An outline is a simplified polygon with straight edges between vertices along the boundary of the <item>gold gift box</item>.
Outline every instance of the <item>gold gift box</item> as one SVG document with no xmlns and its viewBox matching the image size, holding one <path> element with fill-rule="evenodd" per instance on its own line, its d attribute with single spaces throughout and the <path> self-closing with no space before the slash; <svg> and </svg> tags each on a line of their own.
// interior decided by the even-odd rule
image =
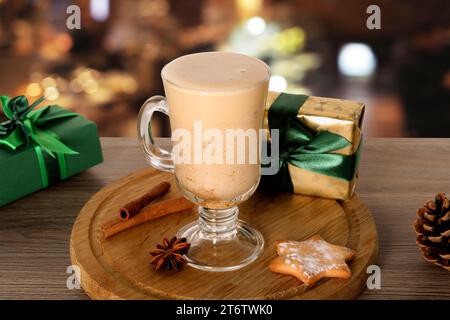
<svg viewBox="0 0 450 320">
<path fill-rule="evenodd" d="M 353 154 L 358 150 L 362 137 L 362 127 L 365 105 L 360 102 L 348 100 L 309 96 L 298 112 L 297 119 L 303 124 L 314 131 L 329 131 L 345 138 L 352 144 L 334 152 L 340 154 L 349 155 Z M 351 198 L 354 192 L 357 175 L 350 181 L 329 176 L 324 175 L 288 164 L 288 168 L 295 193 L 342 200 L 347 200 Z M 269 92 L 266 103 L 264 122 L 265 129 L 269 129 L 268 120 L 268 111 L 273 103 L 281 93 L 277 92 Z"/>
</svg>

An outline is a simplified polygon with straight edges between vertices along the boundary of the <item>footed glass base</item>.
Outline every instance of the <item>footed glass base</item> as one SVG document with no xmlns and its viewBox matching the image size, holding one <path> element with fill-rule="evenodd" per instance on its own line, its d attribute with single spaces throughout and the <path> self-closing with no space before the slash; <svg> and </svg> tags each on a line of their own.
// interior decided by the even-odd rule
<svg viewBox="0 0 450 320">
<path fill-rule="evenodd" d="M 201 207 L 199 209 L 200 218 L 198 222 L 190 223 L 179 230 L 177 237 L 184 237 L 191 244 L 191 248 L 185 256 L 189 266 L 202 270 L 220 272 L 237 270 L 249 264 L 255 260 L 263 250 L 264 244 L 264 240 L 260 232 L 245 222 L 237 219 L 239 211 L 237 207 L 221 210 L 213 210 Z"/>
</svg>

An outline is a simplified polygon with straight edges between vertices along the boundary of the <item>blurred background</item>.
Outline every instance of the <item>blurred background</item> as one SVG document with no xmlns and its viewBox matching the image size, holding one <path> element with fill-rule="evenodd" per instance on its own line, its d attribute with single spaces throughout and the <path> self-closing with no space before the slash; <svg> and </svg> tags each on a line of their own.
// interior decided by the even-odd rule
<svg viewBox="0 0 450 320">
<path fill-rule="evenodd" d="M 272 72 L 270 88 L 274 90 L 359 100 L 367 104 L 364 129 L 366 136 L 391 137 L 411 136 L 432 137 L 450 137 L 450 1 L 356 0 L 89 0 L 0 0 L 0 94 L 9 96 L 24 94 L 32 101 L 45 94 L 50 103 L 55 103 L 82 114 L 97 123 L 102 136 L 136 136 L 135 121 L 140 106 L 150 95 L 163 94 L 160 71 L 164 64 L 181 55 L 200 51 L 223 50 L 240 52 L 260 58 L 270 65 Z M 367 7 L 374 4 L 381 8 L 381 30 L 369 30 L 366 25 Z M 65 12 L 72 3 L 81 9 L 81 30 L 67 30 L 66 21 L 70 15 Z M 168 120 L 160 115 L 155 126 L 161 135 L 168 135 Z"/>
</svg>

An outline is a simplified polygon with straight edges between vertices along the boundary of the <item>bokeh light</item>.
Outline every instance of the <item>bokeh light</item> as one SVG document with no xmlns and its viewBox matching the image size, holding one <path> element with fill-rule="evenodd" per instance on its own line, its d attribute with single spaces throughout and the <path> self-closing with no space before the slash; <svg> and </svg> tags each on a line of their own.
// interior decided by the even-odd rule
<svg viewBox="0 0 450 320">
<path fill-rule="evenodd" d="M 55 87 L 49 87 L 45 89 L 44 94 L 45 98 L 48 100 L 52 101 L 58 99 L 59 95 L 59 90 Z"/>
<path fill-rule="evenodd" d="M 44 88 L 53 87 L 55 87 L 57 85 L 56 81 L 53 77 L 49 76 L 43 79 L 41 83 Z"/>
<path fill-rule="evenodd" d="M 90 14 L 93 19 L 97 21 L 102 22 L 106 20 L 108 18 L 110 10 L 110 5 L 109 0 L 91 0 L 90 3 Z"/>
<path fill-rule="evenodd" d="M 365 77 L 369 76 L 373 74 L 376 68 L 377 63 L 375 55 L 372 50 L 368 45 L 361 43 L 350 43 L 343 46 L 340 50 L 338 56 L 338 66 L 339 70 L 343 75 L 348 76 L 361 77 Z"/>
<path fill-rule="evenodd" d="M 286 78 L 282 76 L 276 75 L 272 75 L 269 82 L 269 90 L 273 91 L 280 92 L 284 91 L 287 87 L 288 84 Z"/>
<path fill-rule="evenodd" d="M 275 35 L 274 39 L 274 43 L 275 49 L 282 53 L 287 54 L 294 53 L 302 49 L 305 43 L 306 35 L 304 30 L 300 27 L 292 27 L 281 32 Z"/>
<path fill-rule="evenodd" d="M 31 83 L 27 86 L 26 90 L 26 94 L 33 97 L 38 96 L 39 96 L 42 94 L 42 90 L 41 86 L 37 83 Z"/>
<path fill-rule="evenodd" d="M 251 17 L 246 23 L 246 28 L 249 33 L 253 35 L 258 35 L 263 34 L 266 28 L 266 23 L 264 19 L 260 17 Z"/>
</svg>

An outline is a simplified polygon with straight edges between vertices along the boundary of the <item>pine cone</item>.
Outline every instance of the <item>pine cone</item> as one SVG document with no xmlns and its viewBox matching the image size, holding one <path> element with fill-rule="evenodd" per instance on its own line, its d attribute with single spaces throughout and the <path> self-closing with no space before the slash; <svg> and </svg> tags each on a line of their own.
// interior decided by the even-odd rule
<svg viewBox="0 0 450 320">
<path fill-rule="evenodd" d="M 450 203 L 444 193 L 438 193 L 435 198 L 435 200 L 426 202 L 423 207 L 419 208 L 417 211 L 417 219 L 414 223 L 414 229 L 417 235 L 416 243 L 417 243 L 423 253 L 425 259 L 450 271 Z"/>
</svg>

